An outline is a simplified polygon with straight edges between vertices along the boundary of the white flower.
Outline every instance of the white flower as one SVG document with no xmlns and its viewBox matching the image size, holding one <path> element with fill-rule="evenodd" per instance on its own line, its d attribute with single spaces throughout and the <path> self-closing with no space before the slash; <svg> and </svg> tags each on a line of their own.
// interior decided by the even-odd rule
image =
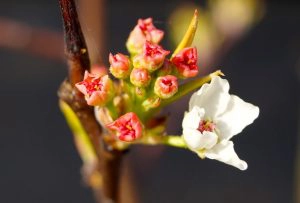
<svg viewBox="0 0 300 203">
<path fill-rule="evenodd" d="M 253 122 L 259 116 L 259 108 L 249 103 L 245 102 L 237 96 L 228 94 L 229 86 L 228 81 L 217 76 L 213 77 L 210 84 L 204 84 L 199 91 L 193 94 L 190 100 L 189 107 L 189 112 L 185 113 L 182 125 L 183 127 L 183 138 L 190 149 L 198 154 L 202 158 L 206 157 L 211 159 L 215 159 L 243 170 L 247 170 L 247 163 L 238 157 L 234 150 L 233 143 L 230 139 L 235 135 L 241 132 L 245 127 Z"/>
</svg>

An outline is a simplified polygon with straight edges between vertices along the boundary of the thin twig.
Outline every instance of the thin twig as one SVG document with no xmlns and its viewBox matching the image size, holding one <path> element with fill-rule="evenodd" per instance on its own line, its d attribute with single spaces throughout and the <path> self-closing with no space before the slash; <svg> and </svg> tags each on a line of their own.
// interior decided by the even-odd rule
<svg viewBox="0 0 300 203">
<path fill-rule="evenodd" d="M 74 86 L 77 82 L 82 81 L 83 77 L 85 71 L 90 69 L 90 62 L 87 48 L 78 18 L 75 4 L 73 0 L 59 0 L 60 6 L 61 7 L 65 36 L 65 50 L 69 66 L 69 74 L 68 81 L 65 81 L 61 86 L 58 93 L 59 97 L 71 107 L 77 116 L 90 138 L 98 158 L 98 165 L 95 169 L 102 175 L 102 182 L 101 186 L 93 187 L 95 185 L 91 184 L 89 185 L 93 188 L 97 202 L 118 202 L 118 190 L 121 159 L 122 157 L 122 152 L 118 151 L 108 151 L 103 139 L 102 130 L 95 118 L 93 110 L 90 106 L 88 106 L 82 95 L 77 92 Z"/>
</svg>

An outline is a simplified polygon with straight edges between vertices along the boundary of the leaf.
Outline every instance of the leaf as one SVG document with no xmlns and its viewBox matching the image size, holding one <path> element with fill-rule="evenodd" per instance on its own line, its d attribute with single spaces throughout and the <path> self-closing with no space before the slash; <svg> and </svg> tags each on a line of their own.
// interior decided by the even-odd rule
<svg viewBox="0 0 300 203">
<path fill-rule="evenodd" d="M 198 21 L 198 12 L 199 11 L 195 10 L 193 17 L 187 30 L 183 38 L 173 53 L 171 58 L 172 58 L 180 51 L 185 48 L 190 46 L 192 43 L 197 29 Z"/>
<path fill-rule="evenodd" d="M 224 76 L 224 74 L 219 70 L 216 71 L 204 77 L 198 78 L 182 85 L 178 88 L 178 92 L 172 97 L 168 99 L 163 100 L 161 103 L 160 108 L 161 108 L 181 98 L 192 91 L 200 87 L 204 84 L 210 81 L 213 76 Z"/>
<path fill-rule="evenodd" d="M 82 159 L 84 163 L 95 163 L 97 159 L 96 154 L 96 153 L 93 147 L 90 139 L 88 135 L 81 124 L 80 121 L 74 112 L 69 105 L 65 102 L 61 100 L 60 99 L 59 104 L 60 108 L 65 117 L 66 120 L 70 128 L 73 133 L 76 146 Z"/>
</svg>

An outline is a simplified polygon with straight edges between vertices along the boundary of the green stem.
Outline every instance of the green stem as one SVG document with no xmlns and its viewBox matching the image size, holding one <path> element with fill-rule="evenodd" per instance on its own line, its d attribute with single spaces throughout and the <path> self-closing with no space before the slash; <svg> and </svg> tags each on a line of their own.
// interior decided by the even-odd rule
<svg viewBox="0 0 300 203">
<path fill-rule="evenodd" d="M 163 108 L 168 105 L 178 100 L 192 91 L 200 87 L 211 80 L 213 76 L 224 76 L 224 74 L 219 70 L 216 71 L 204 77 L 195 79 L 195 80 L 188 82 L 184 84 L 178 88 L 178 92 L 172 97 L 168 99 L 163 100 L 158 108 L 152 109 L 148 111 L 145 111 L 144 116 L 145 120 L 146 120 L 153 117 L 154 114 L 158 112 Z"/>
<path fill-rule="evenodd" d="M 110 115 L 112 118 L 114 120 L 118 118 L 118 113 L 115 106 L 114 107 L 113 100 L 109 101 L 111 102 L 108 102 L 106 106 L 110 113 Z"/>
<path fill-rule="evenodd" d="M 144 136 L 144 138 L 134 143 L 135 144 L 153 145 L 165 145 L 179 148 L 183 148 L 186 149 L 187 147 L 185 142 L 182 137 L 183 136 L 173 135 L 165 135 L 161 136 L 155 135 L 147 135 L 149 136 Z"/>
<path fill-rule="evenodd" d="M 192 91 L 200 87 L 211 80 L 213 76 L 219 76 L 219 75 L 223 76 L 224 74 L 219 70 L 216 71 L 204 77 L 195 79 L 195 80 L 188 82 L 184 84 L 178 88 L 178 92 L 172 97 L 161 102 L 160 108 L 162 108 L 176 101 Z"/>
</svg>

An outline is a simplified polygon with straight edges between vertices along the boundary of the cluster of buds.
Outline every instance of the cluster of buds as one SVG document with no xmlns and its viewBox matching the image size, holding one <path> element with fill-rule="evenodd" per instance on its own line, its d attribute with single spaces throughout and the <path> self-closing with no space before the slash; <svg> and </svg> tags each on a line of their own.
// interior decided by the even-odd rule
<svg viewBox="0 0 300 203">
<path fill-rule="evenodd" d="M 93 74 L 86 72 L 83 81 L 76 84 L 77 89 L 84 94 L 87 104 L 95 107 L 96 118 L 106 131 L 111 140 L 118 144 L 114 145 L 120 147 L 120 143 L 126 146 L 136 143 L 151 144 L 163 144 L 190 149 L 202 158 L 206 157 L 224 162 L 243 170 L 247 168 L 247 163 L 239 159 L 233 148 L 233 144 L 230 138 L 240 132 L 258 116 L 260 110 L 255 106 L 245 102 L 239 98 L 228 93 L 229 85 L 227 81 L 218 77 L 223 74 L 219 70 L 207 76 L 186 82 L 180 81 L 197 76 L 199 69 L 197 65 L 197 49 L 191 45 L 197 28 L 197 11 L 196 11 L 189 27 L 181 42 L 169 58 L 170 51 L 166 50 L 159 44 L 163 37 L 164 33 L 153 25 L 152 18 L 140 19 L 130 34 L 126 44 L 129 54 L 127 55 L 121 53 L 109 54 L 110 72 L 117 80 L 113 82 L 102 68 L 94 68 Z M 160 109 L 201 86 L 201 89 L 190 99 L 190 107 L 183 120 L 183 136 L 165 136 L 165 124 L 153 118 Z M 153 120 L 156 125 L 149 125 Z M 212 81 L 209 85 L 205 83 Z M 237 113 L 242 111 L 243 115 Z M 240 119 L 236 120 L 238 114 Z"/>
<path fill-rule="evenodd" d="M 143 133 L 144 123 L 147 122 L 147 114 L 153 109 L 158 109 L 163 100 L 167 100 L 176 95 L 179 89 L 179 85 L 178 80 L 197 76 L 198 71 L 197 60 L 197 52 L 196 48 L 187 46 L 183 48 L 177 53 L 168 58 L 170 51 L 166 50 L 159 44 L 163 37 L 164 32 L 156 28 L 153 24 L 152 18 L 140 19 L 130 34 L 126 44 L 128 49 L 129 55 L 119 53 L 115 54 L 109 53 L 110 73 L 121 82 L 114 84 L 107 74 L 95 73 L 93 74 L 86 72 L 84 80 L 75 86 L 83 93 L 88 104 L 93 106 L 107 108 L 111 113 L 111 117 L 116 120 L 112 123 L 101 123 L 111 131 L 117 131 L 115 134 L 118 139 L 127 142 L 135 140 L 142 137 Z M 127 104 L 121 105 L 113 100 L 119 100 Z M 123 107 L 122 111 L 119 106 Z"/>
</svg>

